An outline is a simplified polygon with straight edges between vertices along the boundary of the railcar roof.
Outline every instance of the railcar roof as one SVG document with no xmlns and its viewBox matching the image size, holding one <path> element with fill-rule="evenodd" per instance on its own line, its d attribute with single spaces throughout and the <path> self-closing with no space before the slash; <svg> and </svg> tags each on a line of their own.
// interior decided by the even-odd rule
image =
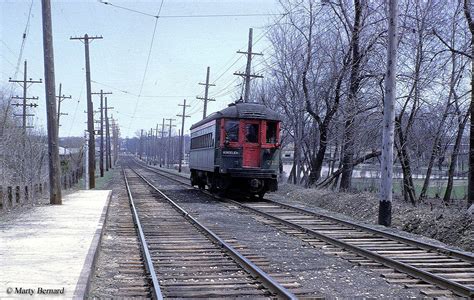
<svg viewBox="0 0 474 300">
<path fill-rule="evenodd" d="M 208 122 L 216 119 L 225 118 L 252 119 L 257 119 L 277 121 L 281 121 L 281 116 L 276 112 L 259 103 L 248 103 L 239 102 L 230 104 L 227 108 L 213 113 L 204 119 L 196 123 L 191 126 L 191 130 Z"/>
</svg>

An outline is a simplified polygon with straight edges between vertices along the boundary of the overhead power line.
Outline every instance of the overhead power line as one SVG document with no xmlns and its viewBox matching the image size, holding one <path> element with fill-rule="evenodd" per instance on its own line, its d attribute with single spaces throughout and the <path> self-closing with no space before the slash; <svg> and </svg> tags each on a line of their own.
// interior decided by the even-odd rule
<svg viewBox="0 0 474 300">
<path fill-rule="evenodd" d="M 239 14 L 207 14 L 185 15 L 166 15 L 160 16 L 161 8 L 160 5 L 160 10 L 157 15 L 150 14 L 145 12 L 114 4 L 110 2 L 106 1 L 100 1 L 100 3 L 114 7 L 124 10 L 143 15 L 151 17 L 158 19 L 159 18 L 201 18 L 224 17 L 246 17 L 269 16 L 279 16 L 286 15 L 286 13 L 261 13 Z"/>
<path fill-rule="evenodd" d="M 115 87 L 111 85 L 100 82 L 93 80 L 90 81 L 106 87 L 107 87 L 127 95 L 135 96 L 139 97 L 137 96 L 139 95 L 132 92 Z M 180 98 L 193 97 L 193 95 L 140 95 L 141 98 Z"/>
<path fill-rule="evenodd" d="M 158 20 L 158 18 L 156 18 L 154 25 L 154 27 L 152 37 L 150 44 L 146 63 L 144 72 L 140 86 L 140 89 L 138 95 L 136 99 L 135 105 L 132 117 L 129 124 L 128 129 L 129 130 L 134 119 L 136 113 L 143 88 L 143 87 L 148 69 L 154 42 L 155 38 Z M 161 12 L 164 0 L 162 0 L 157 15 L 158 17 Z"/>
<path fill-rule="evenodd" d="M 31 17 L 33 4 L 33 0 L 32 0 L 29 9 L 28 16 L 24 31 L 22 37 L 22 43 L 20 49 L 19 55 L 18 57 L 17 64 L 14 75 L 15 79 L 17 77 L 20 66 L 22 59 L 24 49 L 27 37 L 29 30 Z"/>
</svg>

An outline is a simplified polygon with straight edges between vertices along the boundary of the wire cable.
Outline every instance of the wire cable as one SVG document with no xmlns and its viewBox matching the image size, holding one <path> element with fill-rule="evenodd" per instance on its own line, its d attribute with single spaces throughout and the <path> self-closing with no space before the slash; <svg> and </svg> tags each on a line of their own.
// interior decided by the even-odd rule
<svg viewBox="0 0 474 300">
<path fill-rule="evenodd" d="M 83 84 L 84 85 L 82 85 L 78 100 L 73 114 L 73 118 L 69 129 L 68 136 L 71 136 L 71 132 L 75 124 L 76 114 L 77 116 L 77 111 L 83 95 L 84 88 L 86 84 L 85 80 Z"/>
<path fill-rule="evenodd" d="M 269 16 L 280 16 L 285 14 L 277 13 L 278 14 L 270 13 L 262 13 L 242 14 L 213 14 L 191 15 L 168 15 L 160 16 L 161 8 L 162 4 L 161 3 L 160 10 L 157 15 L 153 15 L 142 11 L 137 10 L 122 6 L 116 5 L 110 2 L 106 1 L 98 1 L 103 4 L 112 6 L 121 9 L 139 14 L 151 17 L 158 19 L 159 18 L 199 18 L 222 17 L 246 17 Z"/>
<path fill-rule="evenodd" d="M 130 121 L 129 125 L 127 129 L 130 130 L 131 125 L 135 117 L 142 91 L 143 91 L 143 87 L 146 76 L 148 69 L 151 55 L 154 42 L 155 38 L 158 21 L 157 17 L 155 20 L 153 32 L 151 41 L 148 53 L 146 64 L 144 72 L 140 86 L 140 88 L 135 104 L 132 117 Z M 163 5 L 164 0 L 162 0 L 158 11 L 158 17 Z"/>
<path fill-rule="evenodd" d="M 29 31 L 31 16 L 33 4 L 33 0 L 31 0 L 31 4 L 30 4 L 28 16 L 27 21 L 23 34 L 22 39 L 22 43 L 20 49 L 19 57 L 18 57 L 16 69 L 13 78 L 15 78 L 17 77 L 21 62 L 23 54 L 24 49 Z"/>
</svg>

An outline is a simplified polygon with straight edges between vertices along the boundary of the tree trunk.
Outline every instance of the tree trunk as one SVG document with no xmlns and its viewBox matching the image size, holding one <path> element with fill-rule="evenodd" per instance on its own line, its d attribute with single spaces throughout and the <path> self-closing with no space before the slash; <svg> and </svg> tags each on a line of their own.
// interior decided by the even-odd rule
<svg viewBox="0 0 474 300">
<path fill-rule="evenodd" d="M 439 154 L 440 145 L 439 145 L 441 137 L 441 132 L 445 121 L 448 115 L 450 104 L 450 97 L 448 97 L 448 103 L 444 112 L 442 118 L 438 127 L 436 133 L 432 148 L 430 157 L 426 174 L 422 189 L 419 196 L 419 201 L 425 200 L 426 195 L 429 185 L 433 166 L 436 158 Z"/>
<path fill-rule="evenodd" d="M 330 185 L 334 180 L 337 180 L 337 177 L 343 173 L 343 167 L 342 167 L 337 170 L 329 177 L 317 185 L 319 187 L 326 187 Z M 354 166 L 356 166 L 362 163 L 367 160 L 377 157 L 381 155 L 381 151 L 379 150 L 374 150 L 374 151 L 359 158 L 354 161 Z"/>
<path fill-rule="evenodd" d="M 348 99 L 348 104 L 349 106 L 347 111 L 351 114 L 357 109 L 357 92 L 359 88 L 360 82 L 359 72 L 361 56 L 359 50 L 359 38 L 361 22 L 362 6 L 359 0 L 354 0 L 354 12 L 355 10 L 354 23 L 352 29 L 352 36 L 351 43 L 352 55 L 349 92 Z M 353 169 L 354 165 L 353 161 L 354 159 L 354 139 L 355 135 L 354 124 L 355 115 L 346 116 L 344 131 L 344 141 L 343 146 L 344 152 L 342 161 L 343 165 L 342 164 L 343 170 L 341 180 L 340 189 L 344 191 L 350 189 Z"/>
<path fill-rule="evenodd" d="M 353 162 L 354 152 L 354 139 L 353 120 L 349 119 L 345 121 L 344 133 L 343 151 L 342 164 L 342 168 L 340 188 L 342 191 L 346 191 L 350 189 L 352 180 L 352 174 L 354 166 Z"/>
<path fill-rule="evenodd" d="M 288 177 L 287 182 L 290 183 L 295 184 L 294 179 L 295 181 L 296 175 L 295 177 L 296 170 L 296 166 L 295 161 L 294 161 Z"/>
<path fill-rule="evenodd" d="M 403 175 L 403 191 L 405 200 L 410 202 L 414 205 L 416 205 L 416 199 L 413 181 L 412 179 L 410 162 L 406 148 L 406 140 L 404 136 L 403 132 L 401 128 L 400 119 L 396 118 L 395 121 L 395 127 L 398 137 L 399 141 L 399 145 L 396 143 L 397 152 L 402 169 Z"/>
<path fill-rule="evenodd" d="M 458 124 L 458 130 L 455 142 L 451 156 L 451 160 L 448 172 L 448 178 L 446 190 L 444 195 L 443 200 L 446 203 L 450 202 L 451 198 L 451 195 L 453 187 L 453 179 L 459 153 L 461 143 L 466 123 L 468 119 L 467 116 Z"/>
<path fill-rule="evenodd" d="M 471 16 L 471 0 L 464 0 L 464 12 L 471 34 L 471 100 L 469 109 L 470 115 L 470 125 L 469 148 L 469 163 L 468 186 L 468 206 L 472 205 L 474 201 L 474 23 Z"/>
<path fill-rule="evenodd" d="M 316 156 L 311 159 L 311 169 L 308 182 L 308 186 L 312 186 L 319 180 L 321 176 L 321 172 L 325 155 L 327 147 L 327 138 L 326 129 L 321 129 L 321 133 L 319 147 Z"/>
</svg>

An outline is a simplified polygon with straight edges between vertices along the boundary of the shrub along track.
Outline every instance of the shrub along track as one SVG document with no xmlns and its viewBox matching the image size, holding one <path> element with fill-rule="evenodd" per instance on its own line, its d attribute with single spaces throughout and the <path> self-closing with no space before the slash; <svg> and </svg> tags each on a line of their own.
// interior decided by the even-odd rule
<svg viewBox="0 0 474 300">
<path fill-rule="evenodd" d="M 292 299 L 296 297 L 289 292 L 275 280 L 259 268 L 249 259 L 241 254 L 215 234 L 202 225 L 143 177 L 131 169 L 126 169 L 124 174 L 132 210 L 136 214 L 134 218 L 141 233 L 142 248 L 147 262 L 147 268 L 153 280 L 153 290 L 156 298 L 192 298 L 229 297 L 274 298 Z"/>
<path fill-rule="evenodd" d="M 269 200 L 257 201 L 238 201 L 213 195 L 212 196 L 231 203 L 259 216 L 259 220 L 276 227 L 285 232 L 299 237 L 313 246 L 324 249 L 326 253 L 330 253 L 338 256 L 360 265 L 367 266 L 379 272 L 391 283 L 400 283 L 408 287 L 420 288 L 423 294 L 430 296 L 449 296 L 454 294 L 459 296 L 474 297 L 474 256 L 432 245 L 328 216 L 288 205 Z M 146 168 L 171 180 L 189 185 L 185 178 L 176 174 L 148 167 Z"/>
</svg>

